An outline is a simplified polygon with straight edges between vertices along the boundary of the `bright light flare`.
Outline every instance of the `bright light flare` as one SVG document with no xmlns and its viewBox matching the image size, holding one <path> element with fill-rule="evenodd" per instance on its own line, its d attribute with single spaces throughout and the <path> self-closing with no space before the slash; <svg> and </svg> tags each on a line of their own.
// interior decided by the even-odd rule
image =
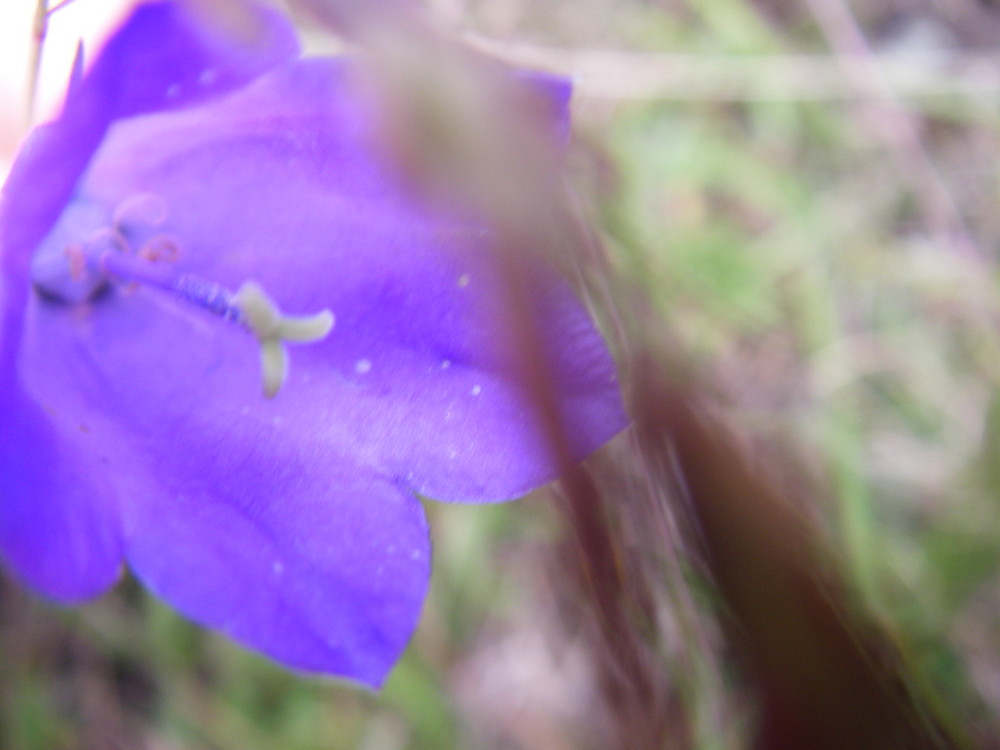
<svg viewBox="0 0 1000 750">
<path fill-rule="evenodd" d="M 95 49 L 132 4 L 134 0 L 74 0 L 50 16 L 44 46 L 36 100 L 35 121 L 44 121 L 53 115 L 59 107 L 72 64 L 77 44 L 82 39 L 86 49 Z M 33 39 L 33 21 L 36 10 L 36 0 L 8 0 L 0 4 L 0 182 L 5 178 L 14 154 L 27 131 L 30 121 L 27 109 Z M 55 7 L 58 0 L 50 0 L 50 6 Z"/>
</svg>

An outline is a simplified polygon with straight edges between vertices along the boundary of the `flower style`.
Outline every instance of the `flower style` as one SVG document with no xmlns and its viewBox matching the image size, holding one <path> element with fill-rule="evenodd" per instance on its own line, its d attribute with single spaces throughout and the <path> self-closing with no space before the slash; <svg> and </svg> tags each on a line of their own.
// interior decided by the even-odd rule
<svg viewBox="0 0 1000 750">
<path fill-rule="evenodd" d="M 78 64 L 61 116 L 29 136 L 0 197 L 0 557 L 23 582 L 50 598 L 67 604 L 94 597 L 115 582 L 124 560 L 148 587 L 193 619 L 294 668 L 340 675 L 377 687 L 404 648 L 418 619 L 429 575 L 429 532 L 417 493 L 446 501 L 477 503 L 512 499 L 555 478 L 558 470 L 509 362 L 513 336 L 500 334 L 499 276 L 491 261 L 489 230 L 430 211 L 400 188 L 369 145 L 373 110 L 351 85 L 350 64 L 332 58 L 300 59 L 295 32 L 276 12 L 252 5 L 236 31 L 216 27 L 173 0 L 139 5 L 84 74 Z M 581 460 L 625 425 L 613 363 L 586 313 L 564 282 L 550 273 L 537 306 L 571 450 Z M 538 76 L 529 82 L 551 101 L 555 120 L 565 117 L 568 85 Z"/>
</svg>

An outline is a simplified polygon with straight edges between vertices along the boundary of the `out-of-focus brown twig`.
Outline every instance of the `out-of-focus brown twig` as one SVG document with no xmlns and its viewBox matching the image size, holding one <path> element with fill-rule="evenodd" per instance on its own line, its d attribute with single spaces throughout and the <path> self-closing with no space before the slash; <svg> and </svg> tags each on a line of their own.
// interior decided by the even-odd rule
<svg viewBox="0 0 1000 750">
<path fill-rule="evenodd" d="M 659 580 L 647 574 L 642 555 L 624 544 L 622 530 L 623 515 L 642 516 L 642 509 L 614 503 L 627 503 L 635 498 L 609 498 L 588 470 L 577 469 L 559 484 L 563 511 L 570 532 L 564 546 L 559 549 L 555 574 L 561 582 L 568 616 L 577 627 L 594 664 L 597 686 L 612 723 L 613 736 L 609 741 L 615 747 L 648 750 L 691 747 L 694 730 L 680 694 L 670 679 L 663 655 L 658 648 L 658 598 L 653 587 Z"/>
<path fill-rule="evenodd" d="M 797 508 L 802 506 L 756 469 L 722 423 L 710 413 L 697 390 L 668 382 L 656 360 L 647 360 L 636 396 L 644 406 L 637 425 L 640 444 L 654 461 L 668 460 L 698 531 L 729 622 L 731 636 L 756 686 L 760 717 L 756 745 L 761 750 L 905 748 L 911 750 L 970 747 L 957 728 L 944 721 L 916 681 L 902 650 L 853 596 L 818 532 Z"/>
</svg>

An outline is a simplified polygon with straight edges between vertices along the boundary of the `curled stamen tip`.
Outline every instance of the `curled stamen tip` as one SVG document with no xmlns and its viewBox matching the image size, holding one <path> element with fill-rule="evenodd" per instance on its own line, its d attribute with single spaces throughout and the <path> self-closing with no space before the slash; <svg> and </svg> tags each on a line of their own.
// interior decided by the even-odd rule
<svg viewBox="0 0 1000 750">
<path fill-rule="evenodd" d="M 179 258 L 180 252 L 178 241 L 170 235 L 163 234 L 155 236 L 147 241 L 136 253 L 140 257 L 153 262 L 158 262 L 162 261 L 173 262 Z"/>
<path fill-rule="evenodd" d="M 161 196 L 151 193 L 138 193 L 123 200 L 116 208 L 113 215 L 113 227 L 119 228 L 131 222 L 139 222 L 153 226 L 159 226 L 165 222 L 169 212 L 167 203 Z"/>
</svg>

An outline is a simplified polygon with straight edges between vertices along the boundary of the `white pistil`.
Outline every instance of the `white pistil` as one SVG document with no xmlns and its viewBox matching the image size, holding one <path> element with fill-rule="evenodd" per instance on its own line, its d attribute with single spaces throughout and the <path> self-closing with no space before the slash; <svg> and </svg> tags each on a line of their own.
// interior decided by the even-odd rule
<svg viewBox="0 0 1000 750">
<path fill-rule="evenodd" d="M 326 337 L 333 328 L 334 316 L 328 309 L 309 316 L 287 316 L 282 313 L 259 285 L 252 281 L 246 281 L 233 296 L 233 302 L 241 311 L 241 321 L 254 335 L 260 343 L 264 393 L 269 399 L 275 395 L 287 379 L 288 371 L 288 356 L 284 346 L 285 342 L 305 343 L 318 341 Z"/>
</svg>

